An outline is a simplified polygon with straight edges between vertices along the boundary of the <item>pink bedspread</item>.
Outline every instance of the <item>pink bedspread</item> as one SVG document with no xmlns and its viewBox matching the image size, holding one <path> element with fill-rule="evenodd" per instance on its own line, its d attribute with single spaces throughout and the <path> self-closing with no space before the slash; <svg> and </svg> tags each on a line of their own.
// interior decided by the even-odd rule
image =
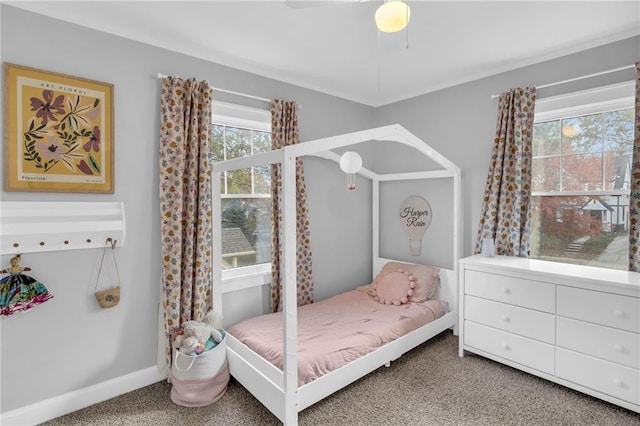
<svg viewBox="0 0 640 426">
<path fill-rule="evenodd" d="M 441 301 L 432 300 L 421 303 L 410 303 L 398 306 L 383 305 L 375 301 L 372 296 L 360 290 L 353 290 L 316 303 L 298 308 L 298 384 L 303 385 L 358 358 L 391 341 L 432 321 L 446 313 Z M 283 369 L 282 344 L 282 313 L 276 313 L 248 319 L 229 328 L 228 332 L 278 368 Z"/>
</svg>

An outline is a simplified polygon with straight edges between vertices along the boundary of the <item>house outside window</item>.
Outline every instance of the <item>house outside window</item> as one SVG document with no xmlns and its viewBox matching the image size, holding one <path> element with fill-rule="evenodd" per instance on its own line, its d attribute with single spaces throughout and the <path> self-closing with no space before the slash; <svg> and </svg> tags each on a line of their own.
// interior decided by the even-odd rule
<svg viewBox="0 0 640 426">
<path fill-rule="evenodd" d="M 220 184 L 222 200 L 222 253 L 223 279 L 244 276 L 260 274 L 270 271 L 271 251 L 271 197 L 270 193 L 271 179 L 271 170 L 269 165 L 225 172 L 221 176 Z M 213 162 L 248 156 L 258 153 L 271 150 L 270 111 L 219 102 L 214 102 L 213 109 L 212 146 Z"/>
<path fill-rule="evenodd" d="M 620 269 L 628 269 L 628 251 L 630 178 L 633 138 L 633 86 L 625 83 L 557 97 L 539 101 L 536 107 L 532 147 L 532 195 L 531 258 Z"/>
</svg>

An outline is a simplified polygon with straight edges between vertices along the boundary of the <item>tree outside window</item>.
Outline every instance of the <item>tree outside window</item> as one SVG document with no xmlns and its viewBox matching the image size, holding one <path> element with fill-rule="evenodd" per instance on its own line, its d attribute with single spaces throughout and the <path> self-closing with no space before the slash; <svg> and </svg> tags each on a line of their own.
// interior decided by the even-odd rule
<svg viewBox="0 0 640 426">
<path fill-rule="evenodd" d="M 628 235 L 628 219 L 631 160 L 633 141 L 633 109 L 629 108 L 541 122 L 534 124 L 532 172 L 532 210 L 531 257 L 572 263 L 602 266 L 619 269 L 626 269 L 627 265 L 626 246 Z"/>
<path fill-rule="evenodd" d="M 222 213 L 222 242 L 223 268 L 228 269 L 271 262 L 271 238 L 270 234 L 271 206 L 270 192 L 271 180 L 271 173 L 269 165 L 225 172 L 221 175 Z M 243 157 L 271 150 L 271 134 L 266 131 L 214 123 L 212 134 L 213 161 L 219 161 Z"/>
</svg>

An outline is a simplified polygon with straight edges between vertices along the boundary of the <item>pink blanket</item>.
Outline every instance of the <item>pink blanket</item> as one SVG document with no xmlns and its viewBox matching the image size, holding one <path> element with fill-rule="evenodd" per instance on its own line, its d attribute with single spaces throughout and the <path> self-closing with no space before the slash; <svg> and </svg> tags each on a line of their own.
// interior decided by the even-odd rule
<svg viewBox="0 0 640 426">
<path fill-rule="evenodd" d="M 383 305 L 375 301 L 372 296 L 361 290 L 353 290 L 316 303 L 298 308 L 298 384 L 303 385 L 360 357 L 391 341 L 412 331 L 444 315 L 445 309 L 440 301 L 432 300 L 421 303 L 410 303 L 398 306 Z M 229 328 L 228 332 L 278 368 L 283 369 L 282 344 L 282 313 L 274 313 L 246 320 Z"/>
</svg>

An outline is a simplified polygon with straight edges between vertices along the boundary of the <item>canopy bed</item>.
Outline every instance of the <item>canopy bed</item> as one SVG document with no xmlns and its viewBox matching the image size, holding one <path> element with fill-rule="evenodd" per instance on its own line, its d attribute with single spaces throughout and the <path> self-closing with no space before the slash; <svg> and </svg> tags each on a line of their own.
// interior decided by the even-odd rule
<svg viewBox="0 0 640 426">
<path fill-rule="evenodd" d="M 284 300 L 283 312 L 247 320 L 248 326 L 242 329 L 236 324 L 228 330 L 228 358 L 231 375 L 286 425 L 297 424 L 298 413 L 311 405 L 384 365 L 388 366 L 403 354 L 445 330 L 452 328 L 457 332 L 457 268 L 460 250 L 461 198 L 461 173 L 459 168 L 431 147 L 399 125 L 390 125 L 306 142 L 247 157 L 213 163 L 213 181 L 218 183 L 222 172 L 275 163 L 282 163 L 284 212 L 283 254 Z M 340 151 L 365 143 L 370 144 L 374 154 L 377 144 L 388 143 L 401 144 L 416 157 L 424 157 L 425 168 L 420 171 L 382 173 L 362 167 L 356 173 L 372 181 L 372 248 L 373 280 L 371 284 L 301 307 L 296 307 L 295 162 L 299 156 L 316 156 L 340 163 Z M 435 179 L 446 179 L 452 189 L 451 206 L 438 205 L 438 216 L 451 218 L 451 235 L 446 247 L 452 246 L 450 263 L 445 267 L 424 266 L 417 263 L 429 263 L 423 257 L 415 257 L 416 264 L 381 256 L 381 208 L 389 208 L 381 203 L 380 188 L 388 182 Z M 343 314 L 354 314 L 356 306 L 362 306 L 364 319 L 355 317 L 341 319 L 340 328 L 346 323 L 356 324 L 356 332 L 350 340 L 364 344 L 364 350 L 355 344 L 347 352 L 328 347 L 326 342 L 318 346 L 328 348 L 323 353 L 316 347 L 309 349 L 304 346 L 306 340 L 315 340 L 324 330 L 317 325 L 332 323 L 326 316 L 337 318 Z M 214 256 L 214 308 L 222 313 L 221 234 L 221 205 L 219 189 L 214 185 Z M 382 289 L 394 291 L 399 288 L 387 286 L 394 273 L 394 282 L 412 289 L 401 302 L 384 300 Z M 256 335 L 270 335 L 269 339 L 279 347 L 263 348 Z M 437 295 L 430 294 L 418 300 L 418 293 L 423 286 L 423 280 Z M 259 323 L 267 325 L 268 329 L 252 333 Z M 333 331 L 327 331 L 334 341 L 338 340 Z M 313 366 L 305 364 L 314 355 Z M 306 325 L 307 321 L 317 327 L 309 329 Z M 388 330 L 384 330 L 383 324 L 391 324 Z M 339 357 L 330 358 L 339 351 Z"/>
</svg>

